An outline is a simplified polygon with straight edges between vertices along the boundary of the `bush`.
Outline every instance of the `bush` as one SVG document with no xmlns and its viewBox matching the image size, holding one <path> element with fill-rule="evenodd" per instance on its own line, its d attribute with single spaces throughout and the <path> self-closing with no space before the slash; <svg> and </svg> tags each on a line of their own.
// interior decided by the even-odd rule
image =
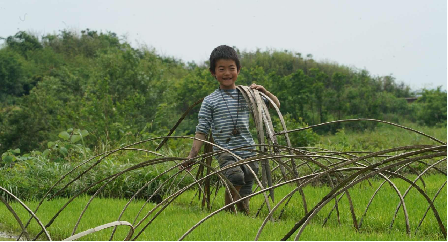
<svg viewBox="0 0 448 242">
<path fill-rule="evenodd" d="M 297 147 L 301 147 L 310 146 L 314 144 L 318 141 L 319 137 L 312 129 L 307 129 L 305 130 L 288 133 L 288 136 L 291 142 L 292 146 Z M 293 130 L 309 126 L 300 118 L 297 120 L 293 118 L 289 113 L 283 116 L 287 130 Z M 277 116 L 271 116 L 275 131 L 278 132 L 283 131 L 283 129 L 280 120 Z M 286 140 L 283 136 L 278 136 L 283 138 L 279 138 L 279 144 L 285 146 L 287 145 Z"/>
<path fill-rule="evenodd" d="M 435 90 L 423 90 L 422 95 L 417 101 L 417 105 L 421 105 L 417 112 L 418 122 L 430 126 L 436 126 L 439 122 L 442 126 L 446 126 L 447 118 L 447 93 L 441 91 L 441 87 L 439 87 Z"/>
<path fill-rule="evenodd" d="M 40 200 L 50 188 L 65 174 L 81 163 L 79 162 L 55 162 L 51 161 L 41 154 L 31 158 L 17 163 L 13 166 L 5 166 L 0 169 L 0 186 L 5 188 L 21 199 L 30 200 Z M 169 164 L 158 164 L 160 165 L 149 166 L 130 171 L 125 173 L 109 183 L 98 195 L 99 197 L 118 198 L 130 198 L 145 184 L 169 167 Z M 102 179 L 124 170 L 136 164 L 134 163 L 124 163 L 118 160 L 116 156 L 104 160 L 90 171 L 61 192 L 57 197 L 70 197 L 89 186 Z M 136 198 L 145 199 L 150 197 L 163 181 L 167 182 L 158 193 L 158 198 L 161 198 L 166 192 L 171 192 L 179 186 L 184 186 L 192 182 L 192 178 L 187 177 L 183 179 L 179 177 L 167 181 L 173 173 L 178 171 L 175 168 L 174 171 L 163 175 L 157 179 L 149 186 L 140 193 Z M 69 181 L 78 176 L 83 170 L 87 169 L 88 164 L 86 164 L 67 177 L 51 191 L 50 195 L 54 194 L 65 185 Z M 93 195 L 99 187 L 105 183 L 103 182 L 86 191 L 85 194 L 89 195 Z M 92 165 L 94 161 L 88 163 Z"/>
</svg>

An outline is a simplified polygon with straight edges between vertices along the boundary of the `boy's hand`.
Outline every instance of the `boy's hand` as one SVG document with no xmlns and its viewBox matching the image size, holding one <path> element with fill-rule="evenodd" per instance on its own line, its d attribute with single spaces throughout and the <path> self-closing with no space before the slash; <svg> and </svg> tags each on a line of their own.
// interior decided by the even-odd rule
<svg viewBox="0 0 448 242">
<path fill-rule="evenodd" d="M 269 97 L 275 104 L 279 109 L 280 107 L 280 103 L 277 97 L 265 89 L 263 86 L 252 83 L 254 84 L 251 84 L 250 88 L 255 89 L 263 93 Z M 269 107 L 272 107 L 272 105 L 269 105 Z"/>
<path fill-rule="evenodd" d="M 198 154 L 203 142 L 202 140 L 205 140 L 205 134 L 201 133 L 196 133 L 195 136 L 195 138 L 193 142 L 192 148 L 188 156 L 186 161 L 179 166 L 179 170 L 181 170 L 186 169 L 187 171 L 191 170 L 192 165 L 195 163 L 195 160 L 193 160 Z"/>
<path fill-rule="evenodd" d="M 255 89 L 265 94 L 266 94 L 266 90 L 267 91 L 263 86 L 255 84 L 254 82 L 253 84 L 251 84 L 250 88 Z"/>
<path fill-rule="evenodd" d="M 194 162 L 194 160 L 187 161 L 192 158 L 193 157 L 188 156 L 186 161 L 179 166 L 179 170 L 182 170 L 187 169 L 185 170 L 190 171 L 192 166 Z"/>
</svg>

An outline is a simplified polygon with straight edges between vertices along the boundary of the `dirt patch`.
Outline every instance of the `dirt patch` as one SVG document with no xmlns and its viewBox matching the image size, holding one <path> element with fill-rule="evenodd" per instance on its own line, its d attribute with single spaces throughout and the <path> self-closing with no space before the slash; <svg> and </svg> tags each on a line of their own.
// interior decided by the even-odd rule
<svg viewBox="0 0 448 242">
<path fill-rule="evenodd" d="M 15 240 L 18 238 L 5 232 L 0 231 L 0 240 L 5 240 L 3 239 L 10 240 Z"/>
<path fill-rule="evenodd" d="M 13 241 L 13 240 L 17 240 L 18 236 L 7 232 L 1 231 L 0 232 L 0 241 L 8 240 Z M 25 238 L 26 237 L 22 236 L 21 241 L 25 240 Z"/>
</svg>

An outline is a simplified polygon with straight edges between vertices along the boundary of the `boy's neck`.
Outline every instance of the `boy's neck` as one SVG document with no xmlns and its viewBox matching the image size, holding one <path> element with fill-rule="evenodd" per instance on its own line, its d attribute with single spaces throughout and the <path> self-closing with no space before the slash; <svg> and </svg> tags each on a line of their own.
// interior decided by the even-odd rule
<svg viewBox="0 0 448 242">
<path fill-rule="evenodd" d="M 220 89 L 223 90 L 232 90 L 236 89 L 236 85 L 233 85 L 233 88 L 232 86 L 230 87 L 221 86 L 220 84 Z"/>
</svg>

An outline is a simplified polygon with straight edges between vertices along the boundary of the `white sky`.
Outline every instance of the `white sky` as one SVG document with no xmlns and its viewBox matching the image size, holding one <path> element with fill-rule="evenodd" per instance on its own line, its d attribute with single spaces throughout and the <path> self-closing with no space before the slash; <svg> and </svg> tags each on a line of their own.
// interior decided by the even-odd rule
<svg viewBox="0 0 448 242">
<path fill-rule="evenodd" d="M 126 36 L 131 45 L 145 44 L 150 47 L 154 47 L 159 54 L 173 56 L 186 62 L 193 61 L 200 63 L 208 59 L 211 51 L 218 45 L 225 44 L 247 51 L 273 49 L 300 52 L 304 56 L 311 53 L 316 61 L 326 60 L 349 66 L 368 70 L 373 76 L 393 74 L 397 82 L 403 81 L 413 89 L 442 87 L 445 91 L 447 86 L 447 0 L 307 0 L 287 1 L 277 0 L 265 1 L 261 0 L 243 1 L 191 1 L 97 1 L 93 0 L 61 1 L 32 1 L 0 0 L 0 37 L 7 37 L 21 30 L 30 31 L 39 35 L 53 33 L 63 29 L 82 30 L 87 28 L 99 31 L 111 31 L 121 36 Z"/>
</svg>

